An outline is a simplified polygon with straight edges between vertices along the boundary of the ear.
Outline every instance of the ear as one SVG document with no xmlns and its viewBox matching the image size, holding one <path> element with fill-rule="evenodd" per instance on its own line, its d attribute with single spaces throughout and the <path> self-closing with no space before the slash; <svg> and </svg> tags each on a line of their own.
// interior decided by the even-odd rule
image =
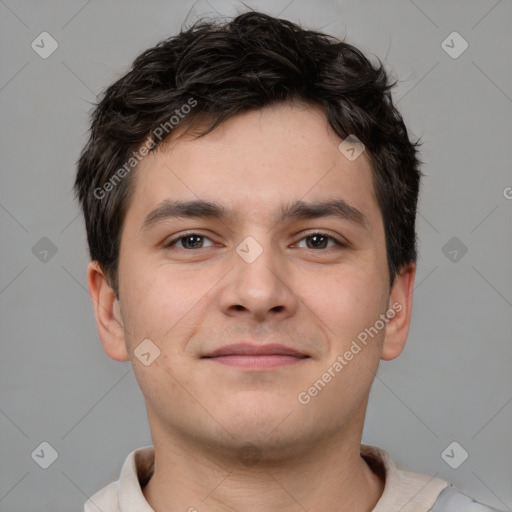
<svg viewBox="0 0 512 512">
<path fill-rule="evenodd" d="M 93 261 L 89 263 L 87 271 L 87 279 L 89 291 L 93 302 L 98 332 L 101 341 L 105 351 L 112 359 L 119 361 L 127 361 L 129 358 L 125 342 L 123 324 L 122 318 L 120 312 L 119 302 L 113 290 L 110 286 L 105 275 L 97 261 Z"/>
<path fill-rule="evenodd" d="M 402 268 L 399 274 L 395 277 L 395 281 L 390 293 L 390 298 L 387 315 L 390 319 L 387 324 L 382 349 L 381 359 L 386 361 L 394 359 L 399 356 L 404 348 L 409 330 L 412 313 L 413 291 L 416 268 L 415 263 L 411 262 Z"/>
</svg>

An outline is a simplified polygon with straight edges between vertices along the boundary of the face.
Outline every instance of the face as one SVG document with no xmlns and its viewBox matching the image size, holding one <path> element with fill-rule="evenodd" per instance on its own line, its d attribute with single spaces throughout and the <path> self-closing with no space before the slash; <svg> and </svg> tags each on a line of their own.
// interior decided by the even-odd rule
<svg viewBox="0 0 512 512">
<path fill-rule="evenodd" d="M 99 332 L 108 354 L 117 359 L 130 358 L 145 399 L 154 441 L 173 435 L 220 450 L 252 443 L 272 453 L 307 445 L 314 441 L 361 430 L 368 393 L 381 357 L 389 359 L 399 354 L 407 333 L 412 271 L 398 276 L 390 296 L 383 221 L 372 184 L 372 169 L 365 153 L 351 162 L 338 148 L 341 139 L 329 129 L 325 115 L 318 107 L 282 104 L 233 117 L 208 135 L 194 140 L 189 136 L 173 139 L 166 147 L 146 157 L 136 170 L 134 193 L 123 227 L 119 264 L 119 303 L 104 301 L 122 330 L 115 333 L 106 320 Z M 90 268 L 90 287 L 96 292 L 102 278 Z"/>
</svg>

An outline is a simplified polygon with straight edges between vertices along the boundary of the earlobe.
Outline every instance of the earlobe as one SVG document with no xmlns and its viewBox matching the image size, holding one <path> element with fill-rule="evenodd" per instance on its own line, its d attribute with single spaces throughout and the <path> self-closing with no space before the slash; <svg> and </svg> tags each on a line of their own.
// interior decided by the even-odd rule
<svg viewBox="0 0 512 512">
<path fill-rule="evenodd" d="M 391 291 L 388 311 L 387 315 L 389 319 L 386 328 L 381 357 L 382 360 L 390 360 L 394 359 L 400 355 L 404 348 L 409 330 L 412 313 L 412 309 L 414 282 L 416 267 L 415 263 L 411 262 L 402 268 L 400 272 L 396 277 Z"/>
<path fill-rule="evenodd" d="M 93 261 L 88 264 L 87 275 L 88 287 L 93 302 L 98 332 L 101 341 L 105 351 L 112 359 L 119 361 L 125 361 L 129 360 L 124 335 L 123 323 L 120 311 L 119 301 L 116 297 L 114 290 L 110 287 L 105 275 L 97 261 Z"/>
</svg>

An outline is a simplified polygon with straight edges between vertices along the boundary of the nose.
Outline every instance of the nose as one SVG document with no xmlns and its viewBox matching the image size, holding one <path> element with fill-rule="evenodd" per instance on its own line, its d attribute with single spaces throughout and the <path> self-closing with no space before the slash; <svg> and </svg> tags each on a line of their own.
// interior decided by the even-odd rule
<svg viewBox="0 0 512 512">
<path fill-rule="evenodd" d="M 269 243 L 264 246 L 260 241 L 261 253 L 254 261 L 250 258 L 244 258 L 243 251 L 233 254 L 234 268 L 226 277 L 220 298 L 220 307 L 225 314 L 231 316 L 244 316 L 259 322 L 286 318 L 295 314 L 298 306 L 298 299 L 293 290 L 293 276 L 284 258 L 280 257 L 278 250 L 271 247 Z"/>
</svg>

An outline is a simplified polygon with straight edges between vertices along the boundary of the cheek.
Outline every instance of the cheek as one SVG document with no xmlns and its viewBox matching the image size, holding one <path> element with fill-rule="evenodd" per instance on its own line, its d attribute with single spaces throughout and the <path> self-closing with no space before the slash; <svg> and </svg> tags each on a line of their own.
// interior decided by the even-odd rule
<svg viewBox="0 0 512 512">
<path fill-rule="evenodd" d="M 128 321 L 126 325 L 127 336 L 133 339 L 134 344 L 141 339 L 150 338 L 166 353 L 179 351 L 196 324 L 198 313 L 206 302 L 206 294 L 214 283 L 208 276 L 188 275 L 184 272 L 177 272 L 176 267 L 168 264 L 158 265 L 133 265 L 133 271 L 125 273 L 123 284 L 124 297 L 123 302 L 124 315 Z"/>
<path fill-rule="evenodd" d="M 314 289 L 314 293 L 309 292 L 308 304 L 330 330 L 330 335 L 341 341 L 350 340 L 362 330 L 375 322 L 386 308 L 388 299 L 386 288 L 380 275 L 375 271 L 353 265 L 342 269 L 338 272 L 330 272 L 321 280 L 317 279 L 304 289 Z"/>
<path fill-rule="evenodd" d="M 329 340 L 329 352 L 321 366 L 319 373 L 315 374 L 304 391 L 316 394 L 312 401 L 319 415 L 325 415 L 324 421 L 335 424 L 344 418 L 347 410 L 359 408 L 364 401 L 369 391 L 379 364 L 381 347 L 385 329 L 375 330 L 374 326 L 387 306 L 386 287 L 376 272 L 369 272 L 354 266 L 326 279 L 316 281 L 316 293 L 308 298 L 308 304 L 320 321 L 316 322 L 324 331 Z M 337 415 L 332 411 L 338 411 Z"/>
<path fill-rule="evenodd" d="M 173 302 L 178 306 L 180 301 L 173 301 L 172 293 L 173 289 L 163 284 L 161 277 L 153 268 L 142 261 L 136 261 L 127 257 L 120 266 L 120 290 L 123 315 L 125 322 L 125 332 L 132 348 L 143 339 L 148 338 L 155 341 L 158 346 L 162 333 L 163 327 L 162 323 L 167 322 L 167 330 L 172 326 L 172 315 L 176 308 L 172 306 Z"/>
</svg>

